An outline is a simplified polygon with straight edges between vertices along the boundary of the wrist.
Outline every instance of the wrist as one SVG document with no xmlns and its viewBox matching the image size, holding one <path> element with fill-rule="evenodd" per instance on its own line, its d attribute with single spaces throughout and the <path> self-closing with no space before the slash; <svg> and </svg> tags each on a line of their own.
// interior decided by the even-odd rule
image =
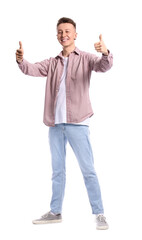
<svg viewBox="0 0 142 240">
<path fill-rule="evenodd" d="M 103 52 L 104 57 L 105 56 L 108 56 L 108 50 L 107 52 Z"/>
<path fill-rule="evenodd" d="M 106 50 L 108 51 L 101 53 L 105 56 L 108 56 L 109 54 L 109 50 Z"/>
<path fill-rule="evenodd" d="M 18 61 L 20 60 L 16 60 L 17 63 L 19 64 L 23 62 L 23 58 L 22 60 Z"/>
</svg>

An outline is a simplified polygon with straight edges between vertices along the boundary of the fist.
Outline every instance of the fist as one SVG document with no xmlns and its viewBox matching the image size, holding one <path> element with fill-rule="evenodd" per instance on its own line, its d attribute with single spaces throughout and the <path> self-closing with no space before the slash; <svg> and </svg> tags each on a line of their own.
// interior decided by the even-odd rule
<svg viewBox="0 0 142 240">
<path fill-rule="evenodd" d="M 100 34 L 99 39 L 100 41 L 94 44 L 95 49 L 96 51 L 104 54 L 104 55 L 108 55 L 108 51 L 102 38 L 102 34 Z"/>
<path fill-rule="evenodd" d="M 19 41 L 19 49 L 17 49 L 16 54 L 16 61 L 19 63 L 23 61 L 24 49 L 23 51 L 22 43 L 23 42 Z"/>
</svg>

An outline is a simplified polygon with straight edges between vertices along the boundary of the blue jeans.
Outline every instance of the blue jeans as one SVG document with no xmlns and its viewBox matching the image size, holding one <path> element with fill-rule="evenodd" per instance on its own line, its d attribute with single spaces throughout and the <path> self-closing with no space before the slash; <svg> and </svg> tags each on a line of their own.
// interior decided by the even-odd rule
<svg viewBox="0 0 142 240">
<path fill-rule="evenodd" d="M 70 145 L 74 152 L 79 164 L 84 180 L 92 210 L 92 213 L 95 214 L 104 213 L 102 201 L 100 188 L 97 176 L 94 167 L 94 162 L 92 150 L 89 137 L 90 132 L 89 131 L 89 127 L 85 125 L 78 125 L 62 123 L 63 124 L 56 124 L 55 127 L 49 127 L 49 141 L 51 153 L 53 174 L 52 172 L 52 197 L 50 206 L 53 213 L 62 213 L 62 205 L 64 196 L 66 177 L 66 169 L 65 165 L 66 153 L 66 145 L 68 140 Z"/>
</svg>

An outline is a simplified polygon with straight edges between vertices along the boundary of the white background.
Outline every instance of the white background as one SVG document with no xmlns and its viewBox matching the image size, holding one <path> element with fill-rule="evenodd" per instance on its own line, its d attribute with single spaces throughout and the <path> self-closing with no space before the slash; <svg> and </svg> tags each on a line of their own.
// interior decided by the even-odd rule
<svg viewBox="0 0 142 240">
<path fill-rule="evenodd" d="M 142 80 L 141 65 L 142 53 L 141 44 L 142 40 L 141 25 L 142 20 L 140 1 L 122 0 L 117 1 L 111 0 L 89 1 L 42 0 L 38 1 L 32 0 L 5 0 L 0 5 L 0 85 L 0 175 L 0 231 L 1 239 L 13 239 L 17 240 L 34 239 L 110 239 L 125 239 L 130 237 L 134 239 L 142 237 L 141 229 L 142 197 L 141 192 L 142 130 Z M 94 115 L 91 119 L 90 127 L 91 139 L 95 161 L 95 166 L 101 187 L 105 212 L 110 227 L 109 231 L 96 231 L 94 221 L 83 180 L 77 161 L 69 145 L 67 145 L 67 177 L 66 190 L 63 208 L 63 223 L 59 224 L 36 226 L 32 224 L 32 220 L 39 217 L 49 210 L 51 194 L 51 172 L 50 155 L 48 139 L 48 128 L 42 123 L 43 115 L 44 98 L 46 78 L 35 78 L 24 75 L 19 69 L 15 60 L 15 53 L 19 45 L 19 40 L 22 41 L 25 54 L 24 58 L 32 63 L 56 56 L 61 51 L 61 47 L 56 38 L 56 24 L 58 19 L 63 16 L 73 18 L 77 25 L 78 38 L 75 45 L 82 50 L 97 54 L 94 49 L 94 43 L 99 40 L 99 34 L 102 33 L 104 41 L 114 56 L 114 66 L 108 73 L 93 73 L 91 79 L 90 94 Z"/>
</svg>

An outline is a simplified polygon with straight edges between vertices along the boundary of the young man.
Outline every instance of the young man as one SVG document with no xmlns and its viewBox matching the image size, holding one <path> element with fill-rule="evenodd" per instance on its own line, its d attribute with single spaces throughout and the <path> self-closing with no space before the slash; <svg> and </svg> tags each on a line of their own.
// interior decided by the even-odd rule
<svg viewBox="0 0 142 240">
<path fill-rule="evenodd" d="M 108 229 L 108 224 L 104 215 L 104 211 L 101 196 L 100 188 L 97 176 L 94 167 L 94 163 L 92 150 L 89 138 L 89 120 L 93 113 L 89 96 L 89 89 L 91 74 L 92 71 L 100 72 L 104 72 L 110 69 L 112 65 L 112 54 L 107 49 L 102 39 L 102 35 L 99 36 L 99 42 L 94 44 L 96 51 L 102 53 L 102 57 L 99 57 L 94 54 L 87 53 L 79 50 L 75 45 L 75 39 L 77 38 L 76 25 L 72 19 L 66 18 L 60 18 L 57 24 L 57 38 L 63 49 L 61 53 L 57 56 L 34 64 L 30 63 L 23 58 L 23 50 L 22 43 L 19 41 L 20 47 L 16 53 L 16 59 L 20 69 L 25 74 L 32 76 L 44 77 L 47 76 L 45 100 L 44 113 L 44 122 L 49 128 L 49 140 L 51 152 L 53 173 L 52 178 L 52 197 L 50 206 L 51 210 L 39 219 L 33 221 L 34 224 L 38 224 L 56 222 L 62 222 L 62 206 L 64 195 L 66 175 L 65 163 L 66 153 L 66 145 L 68 140 L 75 154 L 82 172 L 92 210 L 92 213 L 96 215 L 97 229 Z"/>
</svg>

